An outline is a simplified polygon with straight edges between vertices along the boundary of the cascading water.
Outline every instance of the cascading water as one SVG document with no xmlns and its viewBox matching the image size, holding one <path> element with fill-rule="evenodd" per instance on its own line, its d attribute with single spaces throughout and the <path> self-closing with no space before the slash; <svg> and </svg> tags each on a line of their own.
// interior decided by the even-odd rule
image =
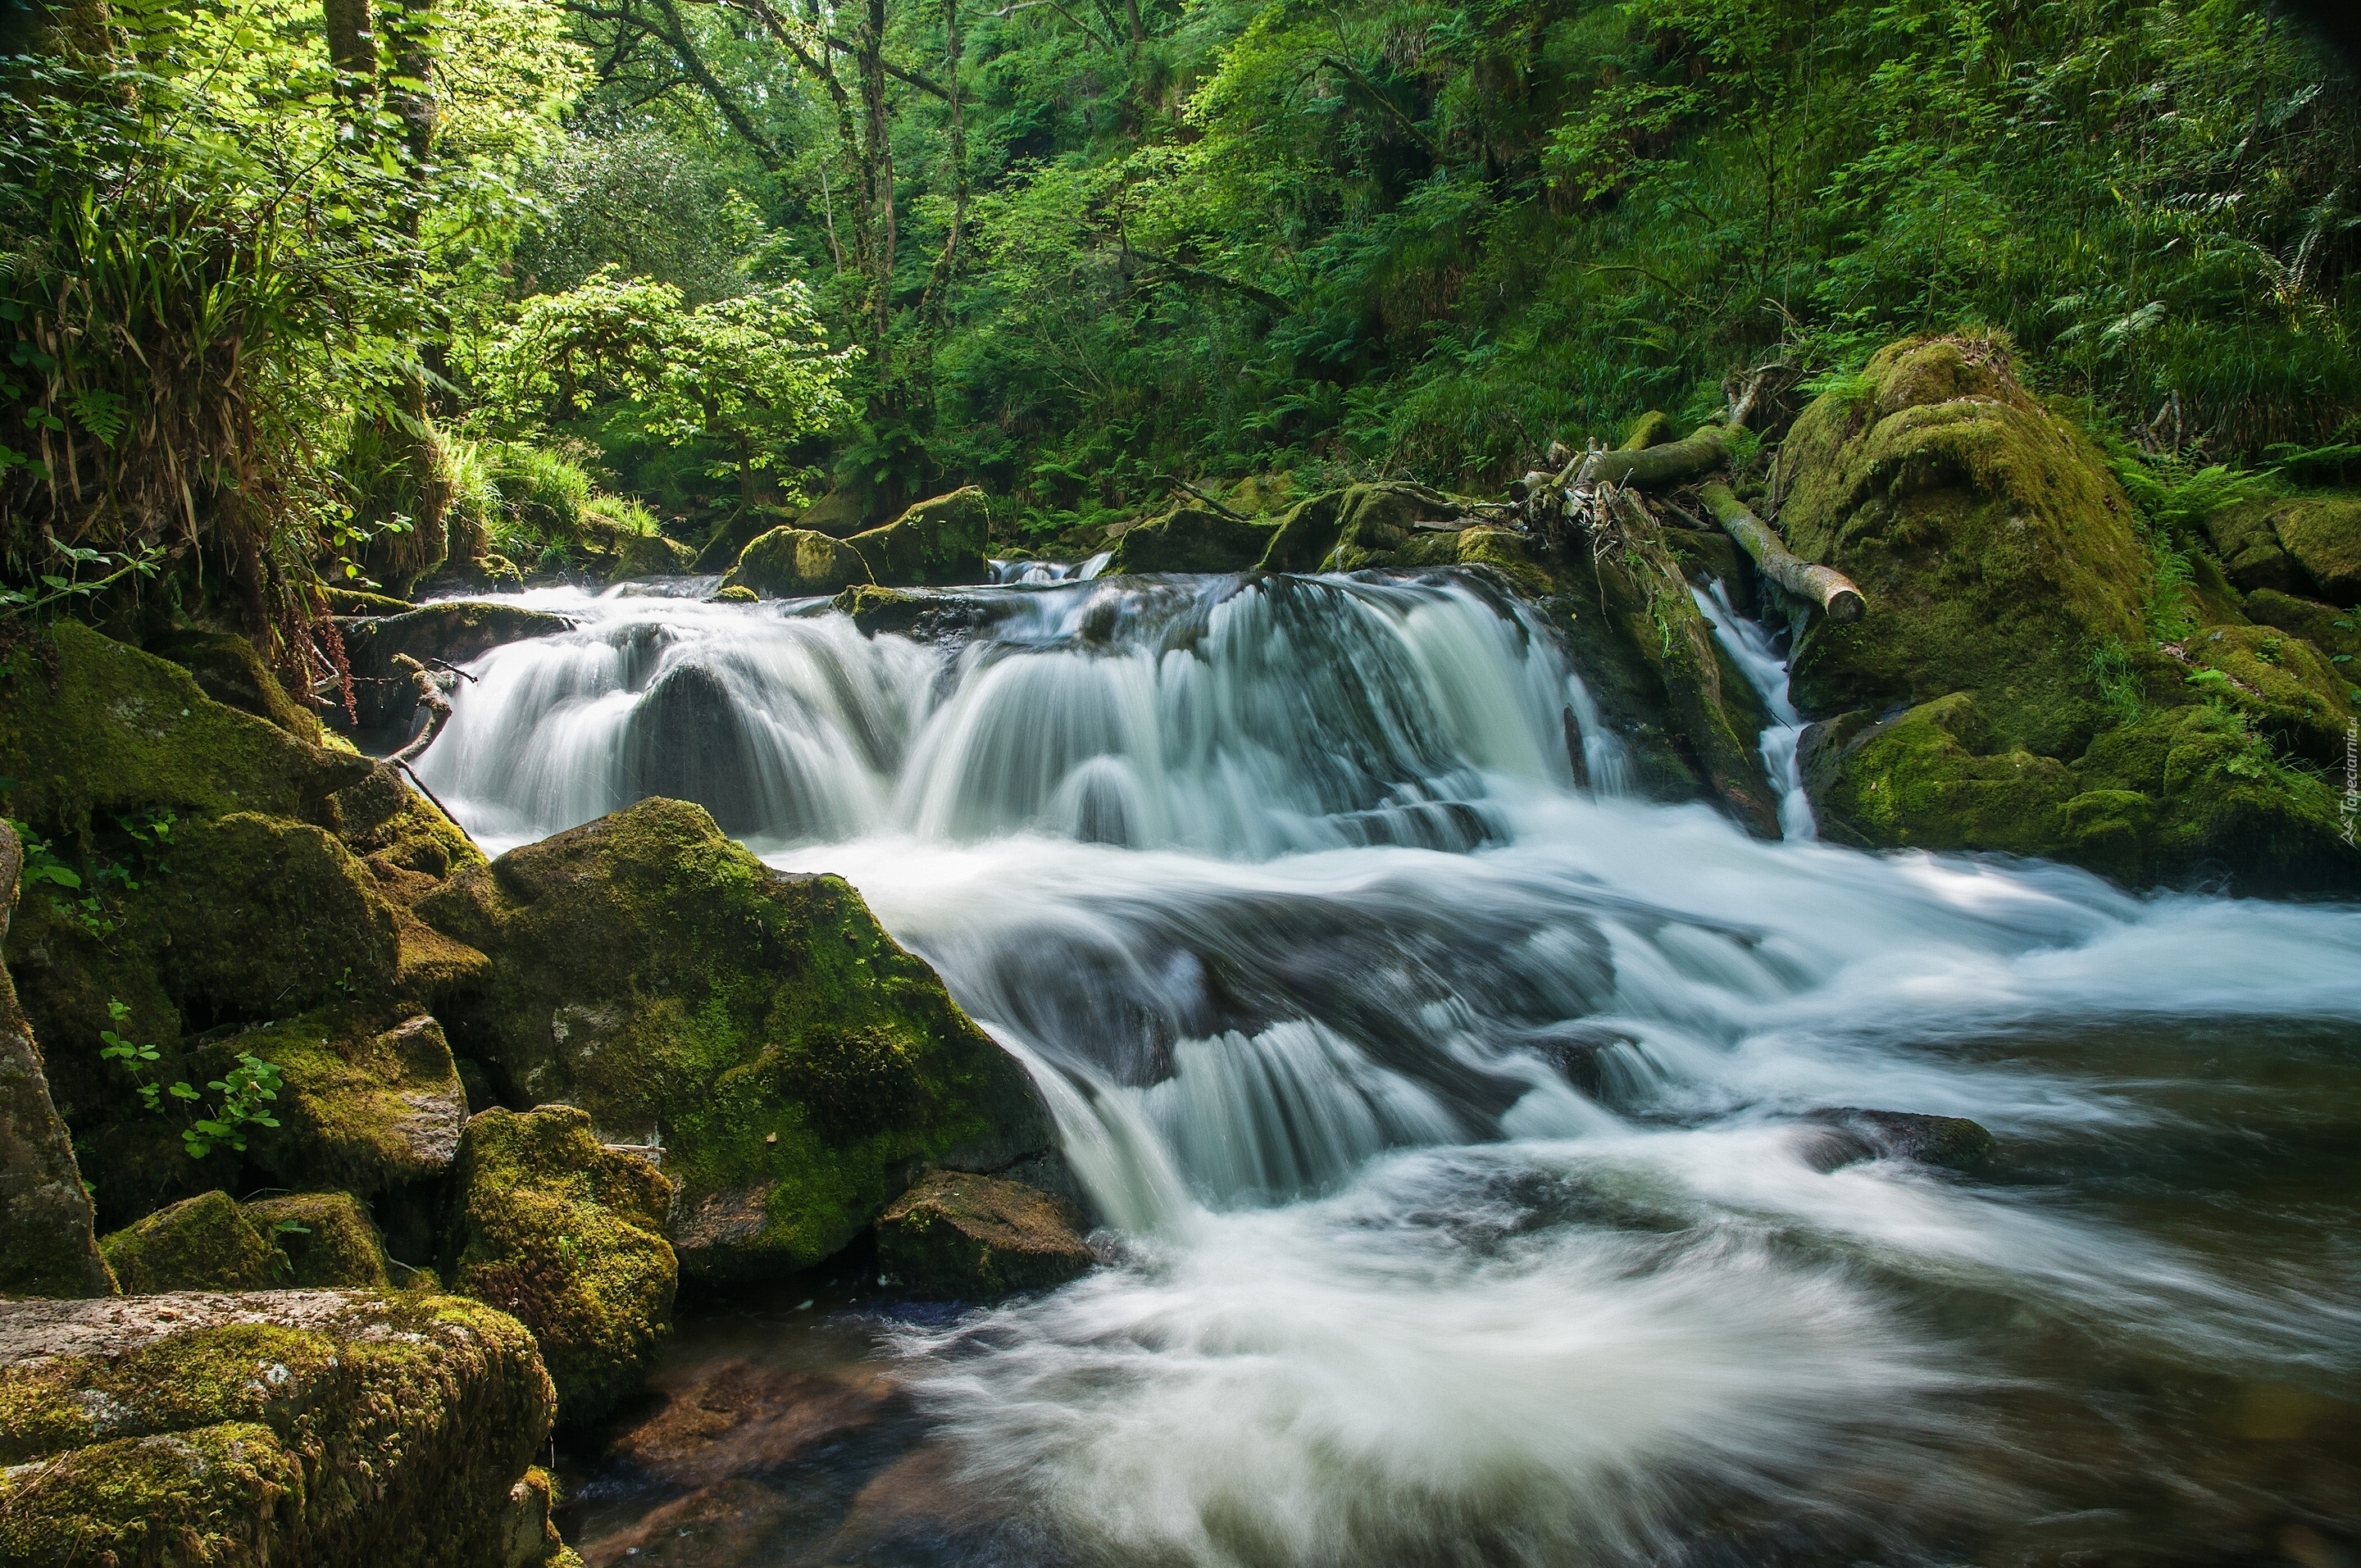
<svg viewBox="0 0 2361 1568">
<path fill-rule="evenodd" d="M 725 606 L 649 598 L 578 600 L 579 630 L 487 654 L 421 772 L 489 847 L 527 840 L 657 792 L 700 799 L 779 867 L 842 873 L 1034 1074 L 1125 1260 L 1060 1291 L 900 1334 L 896 1367 L 972 1499 L 969 1527 L 863 1561 L 1290 1563 L 2037 1559 L 2264 1540 L 2361 1499 L 2348 1441 L 2361 1436 L 2361 1263 L 2348 1239 L 2361 1202 L 2361 910 L 2125 894 L 2057 866 L 1857 853 L 1815 844 L 1792 765 L 1795 716 L 1769 644 L 1719 596 L 1704 606 L 1777 718 L 1764 759 L 1789 794 L 1784 843 L 1751 841 L 1711 810 L 1622 797 L 1620 744 L 1538 620 L 1472 582 L 1437 578 L 1070 579 L 944 595 L 972 630 L 957 646 L 866 636 L 824 606 Z M 1829 1107 L 1971 1115 L 2001 1137 L 2007 1159 L 1972 1180 L 1892 1158 L 1832 1159 Z M 824 1531 L 713 1561 L 852 1561 Z"/>
</svg>

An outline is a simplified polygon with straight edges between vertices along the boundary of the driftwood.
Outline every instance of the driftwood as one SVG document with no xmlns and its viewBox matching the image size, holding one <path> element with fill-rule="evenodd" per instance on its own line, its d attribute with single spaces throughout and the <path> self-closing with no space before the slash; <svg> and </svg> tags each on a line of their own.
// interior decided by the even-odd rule
<svg viewBox="0 0 2361 1568">
<path fill-rule="evenodd" d="M 1806 563 L 1791 554 L 1773 532 L 1719 480 L 1698 486 L 1698 494 L 1720 526 L 1748 553 L 1766 576 L 1792 594 L 1819 605 L 1832 623 L 1859 621 L 1865 610 L 1865 599 L 1851 580 L 1829 567 Z"/>
<path fill-rule="evenodd" d="M 418 693 L 418 705 L 427 712 L 424 726 L 406 744 L 388 756 L 387 761 L 403 767 L 407 773 L 407 764 L 425 752 L 451 716 L 454 708 L 446 694 L 447 675 L 441 675 L 407 653 L 396 653 L 390 663 L 408 673 Z"/>
</svg>

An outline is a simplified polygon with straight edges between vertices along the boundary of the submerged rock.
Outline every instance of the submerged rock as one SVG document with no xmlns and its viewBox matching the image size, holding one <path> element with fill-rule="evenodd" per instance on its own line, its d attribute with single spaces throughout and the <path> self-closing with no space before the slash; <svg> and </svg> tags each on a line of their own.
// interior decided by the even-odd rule
<svg viewBox="0 0 2361 1568">
<path fill-rule="evenodd" d="M 511 1312 L 533 1331 L 569 1425 L 595 1420 L 636 1387 L 657 1340 L 667 1331 L 677 1282 L 676 1256 L 662 1235 L 673 1185 L 642 1157 L 609 1149 L 592 1134 L 589 1115 L 571 1106 L 552 1105 L 522 1114 L 495 1107 L 469 1121 L 456 1168 L 444 1270 L 452 1288 Z"/>
<path fill-rule="evenodd" d="M 1014 600 L 994 600 L 939 592 L 859 586 L 845 589 L 835 597 L 832 607 L 848 615 L 866 636 L 892 633 L 926 642 L 964 638 L 1013 609 Z"/>
<path fill-rule="evenodd" d="M 1126 530 L 1117 543 L 1106 571 L 1111 574 L 1237 572 L 1254 569 L 1262 560 L 1278 531 L 1275 524 L 1243 521 L 1202 507 L 1185 504 Z"/>
<path fill-rule="evenodd" d="M 103 1239 L 100 1247 L 126 1295 L 148 1295 L 173 1291 L 262 1291 L 282 1283 L 286 1261 L 269 1236 L 225 1192 L 214 1190 L 171 1204 Z"/>
<path fill-rule="evenodd" d="M 989 528 L 986 497 L 981 488 L 972 486 L 915 504 L 891 524 L 851 535 L 846 542 L 866 563 L 870 579 L 884 587 L 939 587 L 980 584 L 990 578 L 985 554 Z"/>
<path fill-rule="evenodd" d="M 961 1013 L 929 968 L 895 943 L 840 878 L 780 874 L 722 836 L 703 808 L 653 798 L 625 811 L 501 857 L 487 872 L 467 872 L 420 905 L 422 914 L 492 958 L 485 985 L 444 1014 L 464 1053 L 489 1065 L 513 1101 L 575 1103 L 619 1135 L 661 1131 L 667 1173 L 682 1183 L 671 1233 L 686 1272 L 710 1277 L 776 1276 L 810 1265 L 848 1245 L 926 1164 L 996 1169 L 1052 1145 L 1046 1111 L 1023 1069 Z"/>
<path fill-rule="evenodd" d="M 1862 1160 L 1883 1157 L 1912 1161 L 1966 1173 L 1986 1169 L 1998 1156 L 1999 1143 L 1983 1125 L 1966 1118 L 1839 1106 L 1813 1112 L 1807 1120 L 1819 1125 L 1806 1157 L 1818 1170 L 1830 1170 Z"/>
<path fill-rule="evenodd" d="M 1082 1217 L 1069 1205 L 1036 1189 L 999 1178 L 940 1170 L 930 1174 L 895 1201 L 876 1222 L 881 1282 L 914 1296 L 986 1301 L 1017 1291 L 1053 1288 L 1087 1272 L 1096 1261 L 1081 1234 Z"/>
<path fill-rule="evenodd" d="M 870 580 L 872 571 L 859 551 L 850 544 L 819 532 L 796 528 L 778 528 L 750 542 L 722 581 L 721 591 L 743 588 L 763 598 L 793 598 L 832 594 L 852 584 Z"/>
<path fill-rule="evenodd" d="M 229 1568 L 368 1563 L 393 1568 L 520 1568 L 573 1562 L 548 1524 L 549 1485 L 531 1469 L 550 1431 L 553 1394 L 531 1335 L 513 1319 L 472 1301 L 314 1289 L 255 1295 L 164 1295 L 126 1301 L 0 1302 L 0 1560 L 21 1565 L 213 1563 Z"/>
</svg>

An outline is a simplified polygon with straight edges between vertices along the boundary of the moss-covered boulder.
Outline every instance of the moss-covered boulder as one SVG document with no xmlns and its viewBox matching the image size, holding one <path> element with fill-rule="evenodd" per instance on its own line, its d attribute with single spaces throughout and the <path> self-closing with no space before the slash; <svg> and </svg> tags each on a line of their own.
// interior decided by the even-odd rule
<svg viewBox="0 0 2361 1568">
<path fill-rule="evenodd" d="M 762 598 L 789 598 L 833 594 L 852 584 L 870 580 L 870 570 L 860 552 L 845 543 L 812 531 L 782 527 L 762 535 L 748 544 L 721 584 L 723 591 L 744 587 Z"/>
<path fill-rule="evenodd" d="M 512 1318 L 470 1300 L 324 1290 L 247 1295 L 159 1296 L 127 1301 L 0 1302 L 0 1561 L 38 1568 L 113 1563 L 118 1568 L 335 1568 L 359 1563 L 395 1568 L 554 1568 L 569 1558 L 547 1527 L 548 1488 L 533 1486 L 531 1468 L 550 1431 L 553 1394 L 531 1335 Z"/>
<path fill-rule="evenodd" d="M 1281 517 L 1260 562 L 1264 570 L 1295 572 L 1351 571 L 1401 563 L 1378 559 L 1410 546 L 1423 524 L 1444 525 L 1441 531 L 1450 532 L 1466 515 L 1465 504 L 1441 492 L 1400 480 L 1357 484 L 1306 499 Z"/>
<path fill-rule="evenodd" d="M 274 1110 L 280 1126 L 252 1133 L 248 1160 L 283 1185 L 329 1187 L 368 1197 L 408 1184 L 438 1179 L 452 1168 L 467 1116 L 467 1101 L 442 1027 L 433 1016 L 420 1015 L 388 1024 L 365 1008 L 340 1004 L 236 1036 L 211 1048 L 209 1058 L 243 1051 L 279 1067 L 282 1080 Z"/>
<path fill-rule="evenodd" d="M 147 1295 L 182 1290 L 216 1291 L 265 1290 L 287 1282 L 288 1263 L 266 1230 L 257 1225 L 225 1191 L 214 1190 L 171 1204 L 101 1240 L 101 1249 L 126 1295 Z"/>
<path fill-rule="evenodd" d="M 987 1301 L 1018 1291 L 1055 1288 L 1088 1271 L 1095 1260 L 1082 1235 L 1082 1218 L 1069 1204 L 1022 1183 L 983 1175 L 940 1171 L 931 1173 L 894 1202 L 878 1219 L 876 1230 L 881 1284 L 900 1292 L 924 1298 Z"/>
<path fill-rule="evenodd" d="M 0 1296 L 82 1297 L 114 1293 L 114 1280 L 94 1242 L 92 1206 L 82 1181 L 67 1127 L 54 1107 L 31 1026 L 19 1006 L 6 969 L 0 967 Z M 0 948 L 5 948 L 22 862 L 20 843 L 7 822 L 0 819 Z"/>
<path fill-rule="evenodd" d="M 559 1394 L 562 1416 L 570 1424 L 594 1420 L 635 1387 L 660 1337 L 667 1331 L 677 1282 L 677 1261 L 663 1233 L 673 1193 L 671 1183 L 642 1157 L 610 1150 L 594 1135 L 589 1115 L 571 1106 L 552 1105 L 522 1114 L 500 1108 L 484 1111 L 468 1123 L 454 1182 L 444 1273 L 452 1288 L 510 1311 L 533 1329 Z"/>
<path fill-rule="evenodd" d="M 1243 521 L 1201 506 L 1182 505 L 1126 530 L 1118 541 L 1107 570 L 1113 574 L 1238 572 L 1253 569 L 1261 562 L 1277 531 L 1275 524 Z"/>
<path fill-rule="evenodd" d="M 2361 603 L 2361 493 L 2314 492 L 2296 495 L 2254 499 L 2217 510 L 2205 520 L 2205 529 L 2231 579 L 2244 590 L 2262 589 L 2318 598 L 2342 608 Z"/>
<path fill-rule="evenodd" d="M 698 552 L 659 533 L 626 535 L 618 541 L 604 573 L 609 581 L 681 576 L 695 570 Z"/>
<path fill-rule="evenodd" d="M 895 634 L 924 641 L 944 641 L 965 638 L 1016 611 L 1016 601 L 1005 598 L 991 598 L 934 591 L 889 588 L 862 585 L 845 589 L 832 599 L 833 608 L 849 616 L 865 635 Z"/>
<path fill-rule="evenodd" d="M 1997 733 L 2039 755 L 2077 756 L 2108 717 L 2089 669 L 2093 648 L 2140 641 L 2149 569 L 2128 500 L 2089 440 L 2034 400 L 2015 380 L 2004 345 L 1971 338 L 1905 339 L 1874 356 L 1858 386 L 1817 399 L 1792 427 L 1781 462 L 1792 477 L 1778 521 L 1795 554 L 1842 571 L 1861 587 L 1875 612 L 1848 626 L 1816 620 L 1795 651 L 1790 691 L 1807 712 L 1884 711 L 1967 690 Z"/>
<path fill-rule="evenodd" d="M 84 846 L 117 816 L 163 809 L 203 817 L 243 812 L 293 817 L 315 814 L 327 795 L 368 774 L 368 760 L 306 742 L 274 725 L 212 700 L 187 670 L 71 621 L 64 621 L 21 644 L 0 682 L 0 775 L 12 780 L 9 815 L 39 824 L 60 841 Z"/>
<path fill-rule="evenodd" d="M 309 1288 L 346 1287 L 385 1288 L 390 1282 L 383 1240 L 370 1213 L 350 1194 L 343 1192 L 306 1192 L 263 1198 L 240 1205 L 240 1211 L 255 1228 L 270 1240 L 285 1260 L 279 1280 L 288 1288 Z"/>
<path fill-rule="evenodd" d="M 846 542 L 866 563 L 870 580 L 886 587 L 936 587 L 980 584 L 989 579 L 985 553 L 989 530 L 987 500 L 983 489 L 972 486 L 915 504 L 892 523 L 852 535 Z"/>
<path fill-rule="evenodd" d="M 292 697 L 249 639 L 232 632 L 189 628 L 148 640 L 145 650 L 188 670 L 202 690 L 221 704 L 264 719 L 302 740 L 317 744 L 322 739 L 318 714 Z"/>
<path fill-rule="evenodd" d="M 1052 1145 L 1046 1112 L 1022 1069 L 963 1014 L 928 967 L 892 941 L 851 887 L 837 877 L 780 874 L 722 836 L 702 807 L 657 799 L 501 857 L 486 873 L 467 873 L 421 906 L 423 915 L 493 958 L 485 987 L 444 1016 L 463 1053 L 491 1065 L 511 1102 L 566 1102 L 617 1135 L 662 1135 L 667 1173 L 683 1183 L 672 1232 L 686 1271 L 709 1277 L 775 1276 L 815 1263 L 851 1242 L 928 1163 L 994 1170 Z"/>
</svg>

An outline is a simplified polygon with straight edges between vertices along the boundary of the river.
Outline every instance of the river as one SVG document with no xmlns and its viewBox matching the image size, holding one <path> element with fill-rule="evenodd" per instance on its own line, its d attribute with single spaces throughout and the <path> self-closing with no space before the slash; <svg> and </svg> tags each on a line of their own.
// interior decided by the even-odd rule
<svg viewBox="0 0 2361 1568">
<path fill-rule="evenodd" d="M 698 800 L 774 866 L 842 873 L 1041 1084 L 1115 1263 L 1060 1291 L 967 1312 L 895 1302 L 844 1267 L 692 1314 L 657 1381 L 672 1412 L 708 1408 L 772 1434 L 703 1470 L 665 1469 L 644 1436 L 570 1460 L 572 1531 L 592 1563 L 1571 1564 L 1909 1562 L 2350 1563 L 2361 1497 L 2361 908 L 2125 893 L 2066 867 L 1967 857 L 1866 854 L 1814 841 L 1775 647 L 1718 597 L 1699 601 L 1780 719 L 1763 741 L 1786 836 L 1752 840 L 1709 806 L 1633 798 L 1619 740 L 1535 612 L 1466 577 L 1101 579 L 1039 570 L 941 598 L 945 641 L 866 635 L 823 604 L 725 605 L 643 593 L 533 595 L 582 624 L 478 659 L 421 773 L 489 850 L 532 840 L 657 793 Z M 1999 1157 L 1970 1174 L 1872 1154 L 1841 1107 L 1974 1118 L 1998 1137 Z"/>
</svg>

